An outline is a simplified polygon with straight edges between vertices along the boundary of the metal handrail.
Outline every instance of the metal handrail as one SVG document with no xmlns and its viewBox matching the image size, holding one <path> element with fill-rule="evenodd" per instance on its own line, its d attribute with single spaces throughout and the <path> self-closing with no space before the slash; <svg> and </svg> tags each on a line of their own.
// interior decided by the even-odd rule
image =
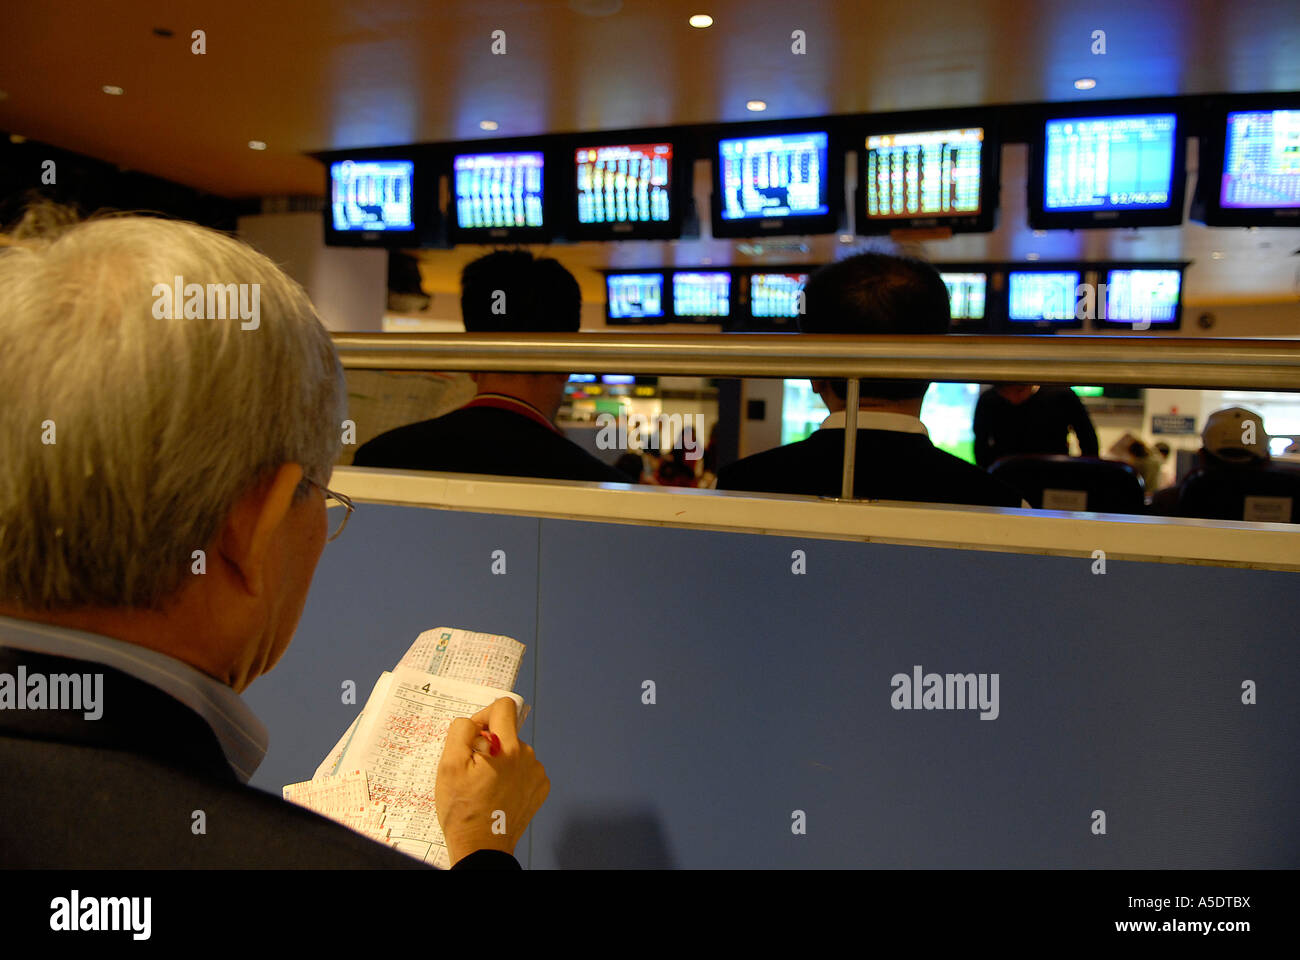
<svg viewBox="0 0 1300 960">
<path fill-rule="evenodd" d="M 783 334 L 592 333 L 537 335 L 445 333 L 427 334 L 334 333 L 334 340 L 345 368 L 422 371 L 580 372 L 723 377 L 923 379 L 956 382 L 1088 383 L 1202 389 L 1300 390 L 1300 340 L 1218 339 L 1128 336 L 839 336 Z"/>
</svg>

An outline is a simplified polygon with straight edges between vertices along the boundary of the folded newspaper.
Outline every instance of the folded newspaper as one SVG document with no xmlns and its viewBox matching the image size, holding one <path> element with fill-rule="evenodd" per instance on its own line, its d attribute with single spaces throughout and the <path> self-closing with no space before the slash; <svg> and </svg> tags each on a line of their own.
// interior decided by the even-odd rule
<svg viewBox="0 0 1300 960">
<path fill-rule="evenodd" d="M 512 638 L 445 627 L 422 632 L 394 669 L 381 675 L 363 708 L 308 781 L 284 786 L 283 797 L 426 862 L 445 868 L 450 862 L 434 804 L 435 777 L 448 730 L 455 717 L 470 717 L 504 695 L 515 701 L 521 725 L 528 709 L 522 698 L 513 691 L 525 646 Z"/>
</svg>

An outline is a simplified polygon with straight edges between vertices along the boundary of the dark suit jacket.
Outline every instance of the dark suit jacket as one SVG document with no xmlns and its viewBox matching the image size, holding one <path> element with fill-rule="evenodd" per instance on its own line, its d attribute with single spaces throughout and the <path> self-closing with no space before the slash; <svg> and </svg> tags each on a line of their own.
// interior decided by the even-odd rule
<svg viewBox="0 0 1300 960">
<path fill-rule="evenodd" d="M 630 482 L 628 476 L 595 458 L 568 439 L 524 415 L 491 407 L 473 407 L 457 410 L 443 416 L 390 430 L 361 446 L 352 461 L 355 466 L 622 483 Z"/>
<path fill-rule="evenodd" d="M 80 711 L 0 709 L 0 868 L 277 867 L 425 869 L 425 864 L 283 799 L 241 783 L 232 771 L 211 728 L 197 713 L 164 692 L 128 674 L 95 663 L 0 647 L 0 672 L 14 676 L 20 662 L 31 673 L 103 673 L 102 716 L 88 721 Z M 460 860 L 454 869 L 520 868 L 513 857 L 494 851 L 480 851 Z M 193 813 L 201 809 L 206 814 L 206 834 L 192 833 Z"/>
<path fill-rule="evenodd" d="M 935 447 L 925 435 L 893 431 L 862 429 L 858 431 L 854 494 L 859 498 L 1014 507 L 1022 506 L 1020 495 L 978 468 Z M 843 429 L 819 429 L 805 440 L 747 457 L 722 469 L 718 478 L 718 489 L 831 496 L 840 496 L 844 435 Z"/>
</svg>

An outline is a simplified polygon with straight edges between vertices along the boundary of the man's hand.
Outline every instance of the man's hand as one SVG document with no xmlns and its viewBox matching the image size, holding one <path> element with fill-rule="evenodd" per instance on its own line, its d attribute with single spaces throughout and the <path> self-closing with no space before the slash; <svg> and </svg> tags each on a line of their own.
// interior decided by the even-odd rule
<svg viewBox="0 0 1300 960">
<path fill-rule="evenodd" d="M 456 718 L 449 729 L 436 778 L 435 805 L 452 864 L 477 850 L 490 849 L 513 853 L 517 841 L 549 793 L 549 781 L 532 748 L 517 738 L 516 705 L 510 698 L 501 698 L 470 719 Z M 500 738 L 501 750 L 495 758 L 474 751 L 473 746 L 483 727 Z"/>
</svg>

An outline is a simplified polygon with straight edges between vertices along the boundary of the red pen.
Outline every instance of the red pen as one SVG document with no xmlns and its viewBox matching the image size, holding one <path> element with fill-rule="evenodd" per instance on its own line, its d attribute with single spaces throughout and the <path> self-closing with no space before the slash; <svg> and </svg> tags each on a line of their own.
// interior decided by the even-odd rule
<svg viewBox="0 0 1300 960">
<path fill-rule="evenodd" d="M 501 750 L 500 737 L 489 730 L 483 729 L 479 734 L 475 741 L 473 748 L 475 752 L 493 757 L 499 754 Z"/>
</svg>

